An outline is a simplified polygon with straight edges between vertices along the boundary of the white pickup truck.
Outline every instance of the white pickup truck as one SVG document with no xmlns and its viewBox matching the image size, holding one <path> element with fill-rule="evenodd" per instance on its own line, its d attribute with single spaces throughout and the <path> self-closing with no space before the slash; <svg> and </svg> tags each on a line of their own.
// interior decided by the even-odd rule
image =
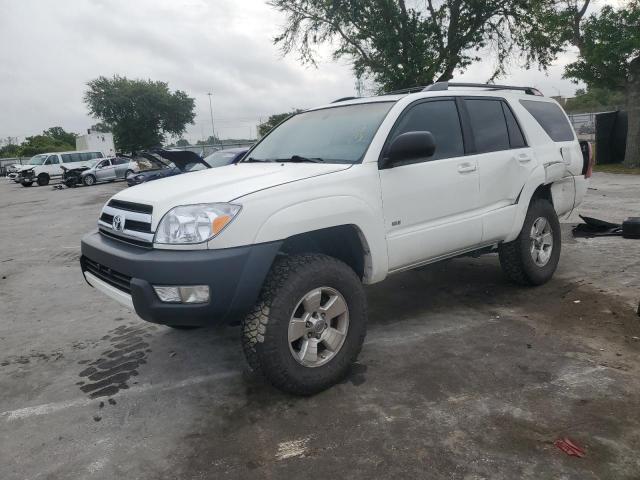
<svg viewBox="0 0 640 480">
<path fill-rule="evenodd" d="M 558 104 L 530 88 L 473 84 L 437 83 L 431 86 L 374 97 L 345 99 L 291 116 L 256 144 L 238 164 L 163 179 L 119 192 L 104 205 L 96 231 L 83 237 L 81 264 L 86 281 L 97 289 L 134 310 L 143 319 L 181 329 L 241 319 L 244 351 L 249 364 L 280 389 L 305 396 L 327 388 L 343 378 L 359 353 L 366 333 L 367 309 L 363 285 L 383 281 L 388 275 L 467 253 L 497 251 L 506 277 L 522 285 L 539 285 L 551 279 L 560 258 L 561 238 L 558 216 L 570 213 L 584 199 L 592 160 L 582 153 L 571 124 Z"/>
</svg>

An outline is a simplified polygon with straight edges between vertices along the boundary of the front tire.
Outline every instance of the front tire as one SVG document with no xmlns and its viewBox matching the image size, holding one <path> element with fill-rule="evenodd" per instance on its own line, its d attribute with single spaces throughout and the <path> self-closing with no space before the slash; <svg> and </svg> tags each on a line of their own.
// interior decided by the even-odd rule
<svg viewBox="0 0 640 480">
<path fill-rule="evenodd" d="M 23 185 L 21 186 L 26 187 L 31 187 L 33 185 L 33 181 L 24 181 L 20 183 Z"/>
<path fill-rule="evenodd" d="M 505 274 L 512 282 L 522 285 L 542 285 L 551 279 L 558 265 L 561 249 L 561 234 L 559 221 L 553 205 L 547 200 L 543 199 L 533 200 L 529 208 L 522 229 L 518 237 L 514 241 L 499 245 L 499 256 L 502 269 Z"/>
<path fill-rule="evenodd" d="M 40 186 L 45 186 L 49 184 L 50 178 L 48 174 L 44 173 L 41 174 L 37 176 L 37 184 Z"/>
<path fill-rule="evenodd" d="M 366 333 L 367 313 L 364 289 L 360 280 L 353 270 L 341 261 L 325 255 L 313 254 L 286 256 L 276 260 L 266 280 L 260 297 L 254 308 L 244 319 L 242 329 L 243 348 L 247 361 L 253 370 L 261 373 L 276 387 L 286 392 L 298 395 L 312 395 L 328 388 L 344 378 L 360 352 Z"/>
<path fill-rule="evenodd" d="M 91 186 L 95 184 L 96 182 L 96 178 L 94 175 L 88 174 L 90 175 L 86 175 L 83 179 L 83 184 L 86 186 Z"/>
</svg>

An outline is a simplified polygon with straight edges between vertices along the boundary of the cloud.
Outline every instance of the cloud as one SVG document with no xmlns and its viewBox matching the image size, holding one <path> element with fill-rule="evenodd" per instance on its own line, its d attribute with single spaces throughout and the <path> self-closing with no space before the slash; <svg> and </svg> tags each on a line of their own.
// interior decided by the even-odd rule
<svg viewBox="0 0 640 480">
<path fill-rule="evenodd" d="M 132 78 L 149 78 L 168 82 L 171 89 L 182 89 L 196 99 L 196 124 L 188 128 L 187 139 L 194 141 L 211 133 L 207 92 L 213 92 L 216 131 L 223 137 L 245 137 L 255 130 L 257 122 L 273 113 L 317 105 L 354 93 L 354 79 L 347 61 L 335 62 L 328 56 L 316 69 L 299 65 L 294 55 L 283 59 L 272 41 L 285 19 L 261 0 L 81 0 L 70 3 L 47 0 L 0 1 L 0 137 L 32 135 L 57 124 L 71 131 L 82 132 L 94 122 L 81 100 L 88 81 L 101 75 L 119 74 Z M 548 75 L 535 71 L 527 72 L 515 66 L 505 82 L 537 85 L 547 94 L 571 94 L 576 87 L 560 78 L 566 58 L 562 57 Z M 491 66 L 483 63 L 472 66 L 461 78 L 470 81 L 484 81 L 490 74 Z"/>
</svg>

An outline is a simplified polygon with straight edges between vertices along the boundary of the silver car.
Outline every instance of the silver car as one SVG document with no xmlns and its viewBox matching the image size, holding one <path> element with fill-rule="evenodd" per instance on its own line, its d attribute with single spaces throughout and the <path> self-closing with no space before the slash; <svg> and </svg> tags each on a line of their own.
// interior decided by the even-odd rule
<svg viewBox="0 0 640 480">
<path fill-rule="evenodd" d="M 63 177 L 63 181 L 68 187 L 72 187 L 81 184 L 88 186 L 94 185 L 95 183 L 100 182 L 120 180 L 124 180 L 127 176 L 136 171 L 130 164 L 129 158 L 115 157 L 109 157 L 111 158 L 97 159 L 88 162 L 80 167 L 69 169 L 62 167 L 64 171 Z"/>
</svg>

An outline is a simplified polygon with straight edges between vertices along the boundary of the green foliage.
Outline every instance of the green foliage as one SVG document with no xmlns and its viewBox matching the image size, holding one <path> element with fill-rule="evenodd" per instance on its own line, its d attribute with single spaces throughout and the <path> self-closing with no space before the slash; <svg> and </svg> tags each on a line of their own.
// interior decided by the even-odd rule
<svg viewBox="0 0 640 480">
<path fill-rule="evenodd" d="M 493 78 L 502 74 L 511 57 L 518 54 L 525 66 L 537 61 L 543 67 L 547 67 L 561 48 L 556 39 L 562 27 L 555 10 L 556 0 L 453 0 L 412 2 L 412 6 L 407 6 L 404 0 L 269 0 L 269 4 L 288 16 L 284 30 L 274 40 L 285 54 L 296 51 L 303 63 L 315 64 L 317 45 L 326 44 L 332 45 L 334 59 L 345 57 L 352 60 L 356 75 L 369 77 L 384 91 L 451 79 L 455 71 L 463 71 L 474 62 L 481 61 L 480 51 L 489 48 L 497 55 Z"/>
<path fill-rule="evenodd" d="M 114 135 L 114 139 L 119 150 L 130 152 L 161 145 L 166 134 L 178 136 L 184 132 L 187 124 L 192 124 L 195 117 L 194 109 L 195 101 L 184 92 L 179 90 L 171 93 L 166 82 L 146 80 L 131 80 L 116 75 L 112 78 L 100 77 L 88 83 L 88 89 L 84 96 L 84 100 L 91 114 L 110 128 Z"/>
<path fill-rule="evenodd" d="M 606 6 L 582 21 L 580 28 L 579 48 L 580 52 L 578 60 L 568 65 L 564 77 L 583 81 L 591 87 L 622 90 L 626 88 L 628 80 L 631 76 L 632 61 L 640 56 L 640 2 L 631 0 L 624 8 L 616 9 L 610 6 Z"/>
<path fill-rule="evenodd" d="M 590 88 L 587 92 L 583 89 L 578 89 L 574 98 L 568 98 L 564 107 L 568 112 L 577 113 L 596 112 L 615 108 L 625 104 L 625 99 L 624 94 L 619 91 L 614 91 L 603 88 Z"/>
<path fill-rule="evenodd" d="M 189 144 L 189 143 L 186 139 L 180 138 L 175 144 L 176 146 L 181 147 L 188 146 Z"/>
<path fill-rule="evenodd" d="M 5 142 L 4 146 L 0 148 L 0 158 L 27 156 L 32 156 L 41 153 L 72 150 L 75 150 L 75 142 L 76 134 L 67 132 L 61 127 L 53 127 L 46 130 L 40 135 L 28 136 L 19 146 L 16 142 L 17 139 L 8 138 Z"/>
<path fill-rule="evenodd" d="M 75 141 L 71 144 L 44 134 L 42 135 L 38 135 L 26 137 L 25 141 L 20 144 L 20 156 L 32 156 L 41 153 L 62 151 L 75 150 Z"/>
<path fill-rule="evenodd" d="M 109 126 L 101 122 L 98 122 L 90 127 L 90 130 L 94 132 L 105 133 L 111 133 Z"/>
<path fill-rule="evenodd" d="M 75 143 L 77 135 L 74 133 L 66 132 L 62 127 L 56 126 L 57 127 L 52 127 L 44 131 L 43 135 L 51 138 L 64 144 L 69 145 L 73 145 L 75 149 Z"/>
<path fill-rule="evenodd" d="M 260 137 L 265 135 L 272 129 L 280 123 L 289 117 L 295 114 L 302 112 L 304 110 L 298 109 L 293 110 L 295 111 L 290 112 L 271 115 L 266 121 L 258 125 L 258 133 Z"/>
</svg>

